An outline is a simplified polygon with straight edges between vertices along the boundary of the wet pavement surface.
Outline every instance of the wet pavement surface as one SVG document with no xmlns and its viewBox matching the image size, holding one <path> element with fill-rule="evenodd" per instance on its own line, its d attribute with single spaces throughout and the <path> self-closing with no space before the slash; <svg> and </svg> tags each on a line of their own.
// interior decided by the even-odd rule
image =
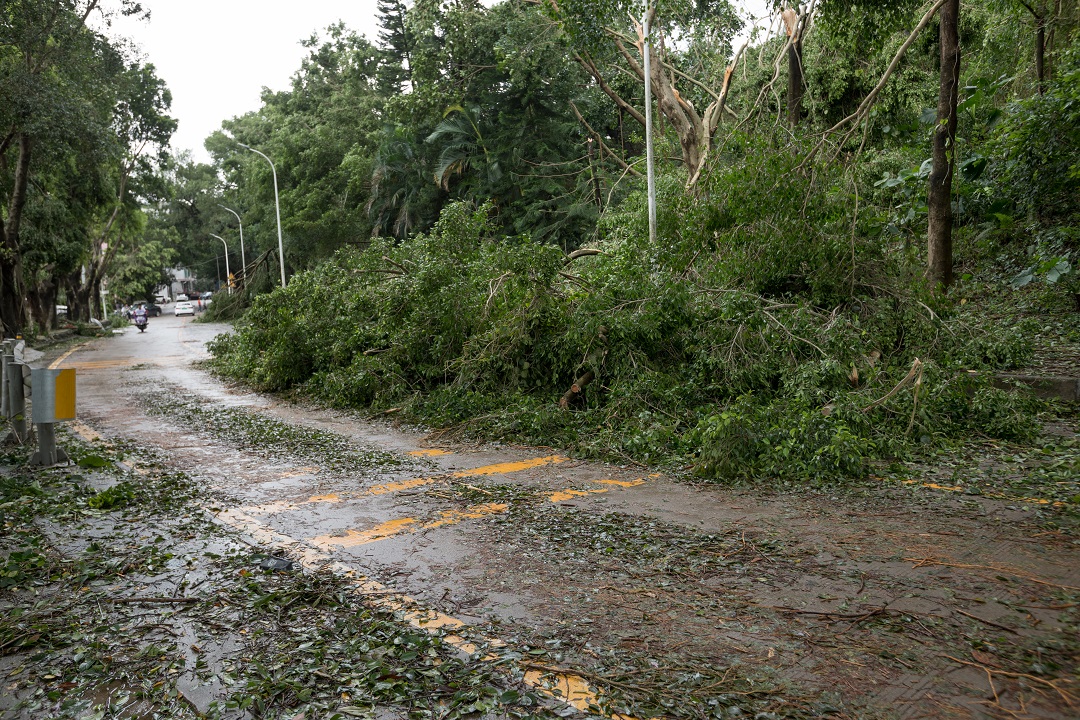
<svg viewBox="0 0 1080 720">
<path fill-rule="evenodd" d="M 132 330 L 41 359 L 39 364 L 78 369 L 78 432 L 85 437 L 134 441 L 214 491 L 206 511 L 256 544 L 312 567 L 327 567 L 352 578 L 376 605 L 397 610 L 418 628 L 454 628 L 462 652 L 490 646 L 540 649 L 526 679 L 541 685 L 561 682 L 580 708 L 604 690 L 604 677 L 646 687 L 705 666 L 788 687 L 791 697 L 833 703 L 849 717 L 1080 717 L 1077 683 L 1080 576 L 1080 548 L 1075 539 L 1039 524 L 1036 504 L 939 493 L 931 488 L 891 486 L 859 491 L 826 490 L 789 495 L 735 490 L 674 480 L 645 468 L 582 462 L 550 448 L 444 445 L 421 432 L 257 393 L 220 381 L 201 367 L 206 343 L 228 327 L 165 316 L 153 319 L 146 334 Z"/>
</svg>

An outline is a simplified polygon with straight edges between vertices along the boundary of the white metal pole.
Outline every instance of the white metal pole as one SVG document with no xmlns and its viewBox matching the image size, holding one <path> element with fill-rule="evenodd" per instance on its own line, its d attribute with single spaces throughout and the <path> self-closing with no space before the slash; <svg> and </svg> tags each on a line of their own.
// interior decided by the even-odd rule
<svg viewBox="0 0 1080 720">
<path fill-rule="evenodd" d="M 238 221 L 241 247 L 242 261 L 242 270 L 245 282 L 246 282 L 246 256 L 244 246 L 242 223 L 240 216 L 236 211 L 223 205 L 219 204 L 217 205 L 221 207 L 234 215 Z"/>
<path fill-rule="evenodd" d="M 229 266 L 228 249 L 226 241 L 221 237 L 215 234 L 209 233 L 210 236 L 220 240 L 223 244 L 226 264 L 227 283 L 228 293 L 231 294 L 233 288 L 228 283 L 228 279 L 231 274 Z"/>
<path fill-rule="evenodd" d="M 654 168 L 654 157 L 652 133 L 652 99 L 651 86 L 650 37 L 649 0 L 645 0 L 643 22 L 643 57 L 645 80 L 645 109 L 646 125 L 645 129 L 647 158 L 648 214 L 650 244 L 656 244 L 656 202 Z"/>
<path fill-rule="evenodd" d="M 243 143 L 237 144 L 261 156 L 270 164 L 272 170 L 275 198 L 275 208 L 276 214 L 280 264 L 281 284 L 283 289 L 286 285 L 285 266 L 284 259 L 280 212 L 277 177 L 276 176 L 276 169 L 272 160 L 265 154 Z"/>
</svg>

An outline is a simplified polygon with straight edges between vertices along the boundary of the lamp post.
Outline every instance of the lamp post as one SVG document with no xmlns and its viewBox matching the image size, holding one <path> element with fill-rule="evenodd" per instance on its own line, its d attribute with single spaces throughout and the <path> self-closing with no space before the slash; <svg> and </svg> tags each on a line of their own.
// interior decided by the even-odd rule
<svg viewBox="0 0 1080 720">
<path fill-rule="evenodd" d="M 223 243 L 225 255 L 226 269 L 228 292 L 230 295 L 232 291 L 232 286 L 228 283 L 228 279 L 231 274 L 229 267 L 228 250 L 226 241 L 221 237 L 215 234 L 209 233 L 210 236 L 219 240 Z"/>
<path fill-rule="evenodd" d="M 270 165 L 272 170 L 275 196 L 275 205 L 279 252 L 281 283 L 283 289 L 286 285 L 285 269 L 280 214 L 280 209 L 276 171 L 274 164 L 270 158 L 262 152 L 242 143 L 237 144 L 263 157 Z"/>
<path fill-rule="evenodd" d="M 649 225 L 650 245 L 656 245 L 656 202 L 654 172 L 654 160 L 652 130 L 651 63 L 649 42 L 650 32 L 650 0 L 644 0 L 644 12 L 642 24 L 643 34 L 643 60 L 645 80 L 645 107 L 646 125 L 645 129 L 647 156 L 648 217 Z"/>
<path fill-rule="evenodd" d="M 242 261 L 242 270 L 246 288 L 246 256 L 244 246 L 242 223 L 240 216 L 236 211 L 219 203 L 218 206 L 226 210 L 235 216 L 238 221 L 241 247 Z"/>
</svg>

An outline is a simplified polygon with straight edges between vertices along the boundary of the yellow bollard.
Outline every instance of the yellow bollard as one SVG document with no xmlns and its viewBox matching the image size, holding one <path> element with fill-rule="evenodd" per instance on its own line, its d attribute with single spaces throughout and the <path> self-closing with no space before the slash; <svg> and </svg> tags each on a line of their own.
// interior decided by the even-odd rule
<svg viewBox="0 0 1080 720">
<path fill-rule="evenodd" d="M 37 431 L 39 450 L 31 457 L 30 464 L 48 466 L 54 465 L 70 460 L 68 456 L 63 450 L 56 447 L 54 423 L 66 420 L 73 420 L 76 416 L 76 373 L 74 369 L 40 369 L 32 370 L 33 404 L 32 419 Z"/>
</svg>

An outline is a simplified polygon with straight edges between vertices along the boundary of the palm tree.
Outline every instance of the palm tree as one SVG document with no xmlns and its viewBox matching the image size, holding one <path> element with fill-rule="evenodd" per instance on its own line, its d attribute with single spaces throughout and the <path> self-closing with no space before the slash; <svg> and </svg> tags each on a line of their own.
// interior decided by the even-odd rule
<svg viewBox="0 0 1080 720">
<path fill-rule="evenodd" d="M 418 228 L 431 207 L 425 207 L 434 200 L 425 190 L 430 187 L 425 169 L 426 164 L 407 128 L 401 124 L 384 128 L 383 137 L 375 157 L 370 198 L 366 208 L 377 232 L 388 232 L 399 238 L 403 238 Z"/>
<path fill-rule="evenodd" d="M 446 191 L 454 175 L 462 175 L 470 168 L 482 171 L 484 180 L 483 190 L 490 195 L 503 176 L 499 160 L 488 148 L 480 128 L 480 109 L 475 107 L 467 109 L 455 104 L 445 111 L 443 120 L 427 138 L 426 143 L 439 147 L 439 155 L 434 174 L 435 182 Z"/>
</svg>

